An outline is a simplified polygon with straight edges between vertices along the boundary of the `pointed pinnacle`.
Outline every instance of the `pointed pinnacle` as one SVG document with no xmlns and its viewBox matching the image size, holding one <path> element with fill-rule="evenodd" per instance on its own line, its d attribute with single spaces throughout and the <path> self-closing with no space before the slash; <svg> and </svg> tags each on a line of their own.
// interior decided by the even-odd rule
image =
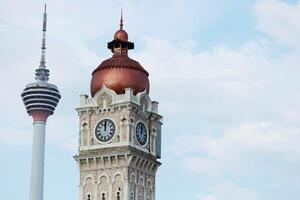
<svg viewBox="0 0 300 200">
<path fill-rule="evenodd" d="M 120 25 L 120 29 L 123 29 L 123 12 L 121 8 L 121 14 Z"/>
</svg>

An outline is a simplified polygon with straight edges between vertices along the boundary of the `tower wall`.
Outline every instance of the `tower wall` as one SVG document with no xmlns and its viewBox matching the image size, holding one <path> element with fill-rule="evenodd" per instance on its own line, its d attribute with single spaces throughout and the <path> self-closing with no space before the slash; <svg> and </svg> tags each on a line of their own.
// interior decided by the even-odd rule
<svg viewBox="0 0 300 200">
<path fill-rule="evenodd" d="M 157 160 L 158 156 L 155 151 L 157 143 L 157 132 L 161 117 L 157 112 L 157 107 L 156 102 L 152 102 L 147 93 L 141 93 L 134 95 L 131 89 L 127 89 L 125 95 L 119 95 L 104 86 L 93 98 L 86 95 L 82 95 L 80 101 L 80 105 L 77 109 L 79 116 L 79 153 L 75 158 L 78 164 L 80 172 L 80 200 L 102 200 L 103 196 L 107 200 L 117 200 L 119 195 L 120 200 L 142 199 L 145 200 L 155 200 L 155 177 L 157 169 L 160 164 Z M 109 142 L 102 142 L 98 140 L 95 134 L 95 128 L 99 122 L 104 119 L 110 119 L 115 123 L 116 129 L 115 134 Z M 143 122 L 147 128 L 148 139 L 146 145 L 140 145 L 137 140 L 136 133 L 136 127 L 138 122 Z"/>
<path fill-rule="evenodd" d="M 79 107 L 76 109 L 79 115 L 79 144 L 78 148 L 79 152 L 75 157 L 79 167 L 80 173 L 80 200 L 155 200 L 155 178 L 156 172 L 160 164 L 158 160 L 161 156 L 161 117 L 158 113 L 158 103 L 149 98 L 150 83 L 148 78 L 149 74 L 142 66 L 139 62 L 132 59 L 128 56 L 128 50 L 134 49 L 134 43 L 129 41 L 127 32 L 123 28 L 123 18 L 121 14 L 120 29 L 116 32 L 112 41 L 108 43 L 108 47 L 113 53 L 112 57 L 103 61 L 92 73 L 91 86 L 91 98 L 86 95 L 81 95 Z"/>
</svg>

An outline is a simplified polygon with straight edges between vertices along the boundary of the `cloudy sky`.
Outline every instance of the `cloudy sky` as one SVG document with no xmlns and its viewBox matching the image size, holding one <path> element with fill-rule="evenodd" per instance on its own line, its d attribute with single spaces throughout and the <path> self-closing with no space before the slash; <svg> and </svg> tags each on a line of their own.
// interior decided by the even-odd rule
<svg viewBox="0 0 300 200">
<path fill-rule="evenodd" d="M 150 95 L 152 99 L 160 102 L 160 113 L 164 116 L 163 137 L 163 156 L 157 179 L 157 200 L 296 200 L 300 198 L 300 59 L 300 0 L 181 0 L 171 1 L 165 0 L 89 1 L 59 0 L 48 0 L 47 65 L 51 71 L 50 81 L 58 86 L 62 94 L 62 98 L 55 113 L 48 121 L 46 144 L 45 189 L 44 200 L 61 199 L 78 199 L 78 168 L 72 157 L 77 152 L 78 116 L 74 109 L 79 105 L 79 94 L 89 94 L 89 85 L 92 71 L 102 60 L 112 55 L 106 48 L 106 43 L 111 40 L 118 26 L 121 7 L 124 12 L 125 24 L 130 40 L 135 42 L 136 49 L 130 52 L 130 56 L 139 61 L 150 73 L 151 88 Z M 23 200 L 28 198 L 31 160 L 32 120 L 26 114 L 20 95 L 26 84 L 34 80 L 34 69 L 38 66 L 40 54 L 43 1 L 0 0 L 0 92 L 0 152 L 1 156 L 0 175 L 1 199 Z"/>
</svg>

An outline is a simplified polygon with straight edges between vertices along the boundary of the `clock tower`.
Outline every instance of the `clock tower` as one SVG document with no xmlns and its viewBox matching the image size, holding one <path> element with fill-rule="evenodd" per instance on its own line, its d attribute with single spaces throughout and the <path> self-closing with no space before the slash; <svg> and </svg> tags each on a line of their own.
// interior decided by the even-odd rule
<svg viewBox="0 0 300 200">
<path fill-rule="evenodd" d="M 128 56 L 128 50 L 134 49 L 134 44 L 128 40 L 128 35 L 123 28 L 123 19 L 121 15 L 120 25 L 120 29 L 116 32 L 112 41 L 108 43 L 108 47 L 113 53 L 112 57 L 104 61 L 92 72 L 91 89 L 91 96 L 85 95 L 80 95 L 80 102 L 79 106 L 76 110 L 79 116 L 79 142 L 78 155 L 74 156 L 78 164 L 80 173 L 79 200 L 155 200 L 155 194 L 156 172 L 161 163 L 158 161 L 161 157 L 161 121 L 162 117 L 158 112 L 158 102 L 151 100 L 149 96 L 149 85 L 148 73 L 139 63 Z"/>
</svg>

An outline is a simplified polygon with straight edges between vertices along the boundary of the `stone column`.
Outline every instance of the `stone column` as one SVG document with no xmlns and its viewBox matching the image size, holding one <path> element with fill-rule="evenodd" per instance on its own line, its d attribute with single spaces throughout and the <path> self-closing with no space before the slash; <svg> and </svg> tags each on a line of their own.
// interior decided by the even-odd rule
<svg viewBox="0 0 300 200">
<path fill-rule="evenodd" d="M 113 191 L 112 192 L 113 188 L 113 183 L 110 183 L 109 186 L 109 192 L 108 196 L 109 200 L 113 200 L 113 193 L 112 195 Z"/>
<path fill-rule="evenodd" d="M 126 124 L 127 128 L 128 140 L 129 144 L 132 144 L 133 142 L 133 137 L 131 129 L 132 124 L 131 123 L 130 119 L 128 119 L 128 122 Z"/>
<path fill-rule="evenodd" d="M 99 197 L 98 190 L 98 182 L 96 183 L 94 183 L 94 189 L 93 187 L 94 191 L 93 193 L 94 197 L 93 200 L 98 200 L 98 195 Z"/>
<path fill-rule="evenodd" d="M 124 190 L 124 200 L 130 200 L 130 183 L 129 182 L 125 182 L 124 185 L 123 192 Z"/>
<path fill-rule="evenodd" d="M 135 200 L 138 200 L 139 198 L 139 187 L 137 184 L 135 187 Z"/>
<path fill-rule="evenodd" d="M 147 200 L 147 191 L 146 187 L 144 187 L 144 191 L 143 198 L 145 200 Z"/>
</svg>

